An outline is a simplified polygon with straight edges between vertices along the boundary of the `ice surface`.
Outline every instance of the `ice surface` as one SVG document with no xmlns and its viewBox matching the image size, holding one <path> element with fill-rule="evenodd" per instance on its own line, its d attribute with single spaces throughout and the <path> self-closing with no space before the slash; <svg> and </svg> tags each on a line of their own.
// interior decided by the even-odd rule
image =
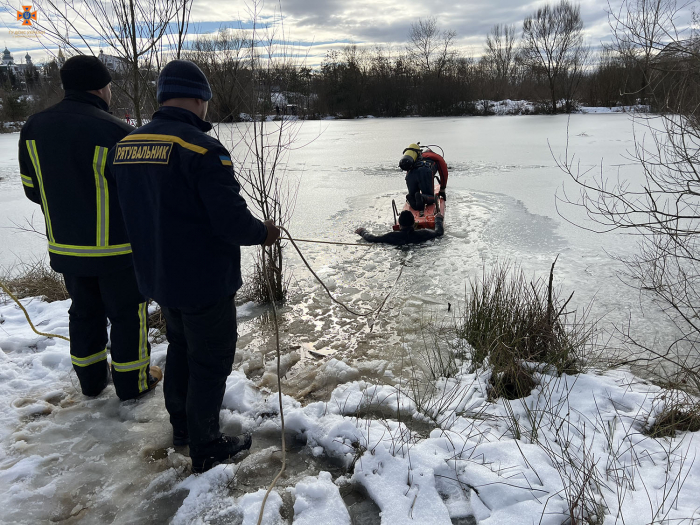
<svg viewBox="0 0 700 525">
<path fill-rule="evenodd" d="M 428 321 L 449 319 L 464 296 L 465 281 L 502 259 L 518 261 L 529 275 L 544 276 L 558 254 L 555 282 L 581 306 L 595 297 L 593 314 L 611 323 L 631 316 L 642 338 L 668 338 L 674 335 L 662 315 L 617 279 L 618 268 L 605 251 L 630 252 L 635 244 L 623 236 L 592 235 L 565 223 L 558 214 L 553 195 L 566 180 L 554 165 L 548 144 L 557 155 L 563 153 L 568 125 L 571 152 L 576 151 L 584 167 L 597 166 L 604 158 L 607 172 L 635 178 L 639 170 L 621 156 L 632 144 L 632 124 L 626 114 L 525 117 L 454 119 L 374 119 L 323 122 L 323 134 L 306 148 L 296 151 L 286 169 L 304 175 L 291 231 L 299 237 L 357 242 L 356 226 L 384 232 L 392 220 L 390 199 L 403 200 L 403 177 L 395 165 L 405 145 L 418 140 L 443 145 L 450 170 L 445 237 L 412 249 L 303 245 L 304 254 L 340 299 L 359 309 L 372 309 L 392 293 L 377 319 L 358 318 L 333 305 L 290 250 L 288 257 L 293 273 L 288 304 L 281 311 L 284 405 L 290 468 L 266 504 L 266 523 L 322 521 L 320 514 L 346 519 L 333 481 L 348 484 L 368 495 L 380 509 L 383 523 L 446 523 L 473 515 L 481 524 L 562 523 L 578 476 L 595 473 L 595 503 L 607 520 L 636 524 L 700 520 L 696 501 L 700 483 L 697 440 L 690 432 L 657 441 L 641 434 L 643 422 L 652 422 L 666 399 L 660 389 L 625 372 L 552 378 L 541 372 L 537 389 L 521 402 L 490 402 L 487 395 L 488 371 L 470 372 L 465 364 L 455 377 L 431 383 L 434 398 L 417 404 L 415 395 L 400 385 L 416 365 L 409 357 L 425 344 L 421 329 Z M 276 391 L 273 328 L 267 310 L 249 303 L 239 307 L 239 338 L 236 368 L 227 383 L 221 419 L 226 431 L 253 431 L 255 448 L 235 465 L 217 467 L 203 476 L 191 476 L 186 450 L 173 450 L 161 389 L 139 402 L 119 403 L 111 386 L 96 399 L 85 399 L 77 390 L 66 341 L 36 336 L 27 326 L 20 309 L 4 301 L 0 313 L 0 523 L 46 522 L 131 523 L 159 520 L 177 523 L 255 523 L 264 490 L 279 467 L 279 406 Z M 12 234 L 11 223 L 39 211 L 25 199 L 9 152 L 0 179 L 0 266 L 16 262 L 15 256 L 43 255 L 46 242 L 35 234 Z M 67 301 L 48 304 L 36 298 L 22 301 L 42 330 L 68 335 Z M 577 470 L 560 459 L 572 453 L 583 466 L 587 450 L 596 467 Z M 15 151 L 16 136 L 0 135 L 0 150 Z M 166 345 L 153 346 L 153 362 L 163 365 Z M 302 141 L 318 135 L 318 122 L 303 127 Z M 251 250 L 244 251 L 244 271 L 251 269 Z M 447 392 L 460 393 L 446 404 L 439 397 Z M 533 414 L 543 419 L 533 428 Z"/>
</svg>

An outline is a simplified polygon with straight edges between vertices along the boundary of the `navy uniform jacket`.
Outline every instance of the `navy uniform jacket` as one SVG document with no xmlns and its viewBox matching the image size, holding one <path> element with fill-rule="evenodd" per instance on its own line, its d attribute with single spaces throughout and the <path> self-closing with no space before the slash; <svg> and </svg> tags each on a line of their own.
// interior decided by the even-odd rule
<svg viewBox="0 0 700 525">
<path fill-rule="evenodd" d="M 209 306 L 225 296 L 234 294 L 242 284 L 240 266 L 240 246 L 262 244 L 268 235 L 265 225 L 252 215 L 240 193 L 240 186 L 234 175 L 230 154 L 218 140 L 206 134 L 213 127 L 188 110 L 172 107 L 162 107 L 153 116 L 153 120 L 124 138 L 109 154 L 109 162 L 116 181 L 126 226 L 133 250 L 134 265 L 140 291 L 163 306 L 174 308 Z"/>
<path fill-rule="evenodd" d="M 380 243 L 384 243 L 399 246 L 421 243 L 438 237 L 444 235 L 443 217 L 437 216 L 435 222 L 436 226 L 434 230 L 430 229 L 426 229 L 414 230 L 413 228 L 403 229 L 397 231 L 393 231 L 380 236 L 373 235 L 363 230 L 360 234 L 363 238 L 369 242 Z"/>
<path fill-rule="evenodd" d="M 108 150 L 135 128 L 107 113 L 108 106 L 100 97 L 86 92 L 69 90 L 61 102 L 30 117 L 21 129 L 18 155 L 21 177 L 26 196 L 41 206 L 45 221 L 51 267 L 58 272 L 80 276 L 94 276 L 113 272 L 131 266 L 131 250 L 127 237 L 113 180 L 106 165 Z"/>
</svg>

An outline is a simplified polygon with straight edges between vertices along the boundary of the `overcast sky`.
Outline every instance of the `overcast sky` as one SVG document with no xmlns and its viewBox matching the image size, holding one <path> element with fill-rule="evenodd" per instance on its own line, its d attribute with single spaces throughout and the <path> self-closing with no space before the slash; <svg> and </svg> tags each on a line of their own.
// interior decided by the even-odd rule
<svg viewBox="0 0 700 525">
<path fill-rule="evenodd" d="M 406 0 L 282 0 L 283 26 L 278 26 L 278 34 L 283 29 L 287 41 L 300 44 L 304 54 L 308 51 L 308 64 L 313 67 L 321 61 L 327 50 L 353 43 L 360 45 L 382 45 L 403 46 L 407 41 L 411 24 L 422 18 L 435 16 L 440 29 L 453 30 L 457 33 L 456 45 L 465 52 L 480 56 L 487 31 L 496 23 L 515 24 L 519 33 L 524 17 L 544 5 L 544 1 L 527 2 L 523 0 L 459 0 L 455 1 L 441 0 L 424 1 Z M 198 33 L 214 32 L 221 26 L 249 28 L 251 18 L 250 3 L 239 0 L 195 0 L 191 20 L 191 39 Z M 41 44 L 14 36 L 9 31 L 23 29 L 14 12 L 3 12 L 0 33 L 6 46 L 12 51 L 16 62 L 21 62 L 28 50 L 35 62 L 40 62 L 47 56 Z M 603 0 L 586 0 L 579 3 L 589 41 L 594 47 L 609 36 L 607 17 L 608 4 Z M 279 3 L 269 0 L 259 14 L 258 19 L 263 22 L 279 21 Z M 19 10 L 31 0 L 16 3 Z"/>
</svg>

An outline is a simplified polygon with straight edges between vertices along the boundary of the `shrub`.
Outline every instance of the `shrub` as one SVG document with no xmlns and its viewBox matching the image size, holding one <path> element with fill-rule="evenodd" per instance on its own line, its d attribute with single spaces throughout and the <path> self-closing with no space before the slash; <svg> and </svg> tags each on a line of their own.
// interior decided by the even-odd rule
<svg viewBox="0 0 700 525">
<path fill-rule="evenodd" d="M 675 437 L 677 432 L 691 431 L 696 432 L 700 430 L 700 403 L 694 397 L 681 390 L 669 389 L 663 391 L 654 401 L 655 406 L 661 405 L 659 409 L 647 415 L 647 421 L 644 427 L 643 433 L 653 438 Z"/>
<path fill-rule="evenodd" d="M 69 295 L 66 289 L 63 276 L 47 266 L 44 260 L 39 260 L 31 263 L 23 263 L 16 267 L 6 271 L 2 279 L 11 292 L 19 299 L 30 297 L 43 297 L 45 301 L 50 302 L 69 299 Z"/>
<path fill-rule="evenodd" d="M 562 302 L 553 286 L 555 261 L 551 267 L 548 281 L 538 280 L 534 282 L 527 279 L 522 270 L 507 263 L 498 264 L 488 273 L 484 270 L 481 280 L 470 281 L 471 294 L 466 301 L 458 333 L 471 347 L 471 361 L 473 370 L 487 363 L 492 369 L 491 384 L 495 397 L 503 396 L 512 399 L 527 395 L 535 384 L 529 369 L 522 365 L 526 362 L 542 363 L 558 373 L 576 373 L 583 364 L 586 351 L 590 343 L 594 327 L 587 327 L 584 319 L 577 318 L 575 313 L 565 311 L 574 293 Z"/>
</svg>

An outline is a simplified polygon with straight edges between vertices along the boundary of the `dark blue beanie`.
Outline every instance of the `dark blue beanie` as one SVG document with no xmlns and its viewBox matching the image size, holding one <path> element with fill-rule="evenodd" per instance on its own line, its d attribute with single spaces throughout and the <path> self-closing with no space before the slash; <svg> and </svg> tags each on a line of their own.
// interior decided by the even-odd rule
<svg viewBox="0 0 700 525">
<path fill-rule="evenodd" d="M 193 98 L 207 101 L 212 98 L 212 94 L 210 86 L 206 77 L 199 67 L 193 62 L 185 60 L 173 60 L 166 65 L 162 70 L 159 76 L 157 86 L 157 101 L 161 104 L 170 99 L 175 98 Z"/>
</svg>

